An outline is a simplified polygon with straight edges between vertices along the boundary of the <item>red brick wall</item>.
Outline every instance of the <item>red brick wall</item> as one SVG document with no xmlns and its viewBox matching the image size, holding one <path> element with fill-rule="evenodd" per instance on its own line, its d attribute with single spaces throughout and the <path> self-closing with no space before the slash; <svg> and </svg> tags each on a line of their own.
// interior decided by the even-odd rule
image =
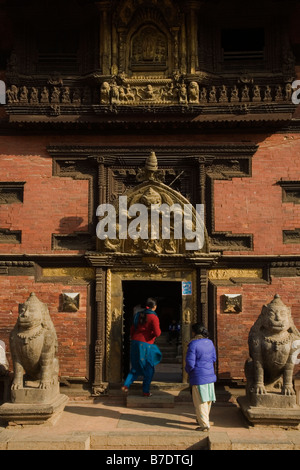
<svg viewBox="0 0 300 470">
<path fill-rule="evenodd" d="M 218 300 L 217 309 L 217 333 L 218 379 L 239 379 L 244 378 L 244 363 L 249 356 L 248 343 L 248 337 L 250 330 L 260 313 L 263 305 L 271 302 L 275 294 L 279 294 L 283 302 L 291 308 L 293 319 L 296 327 L 300 330 L 300 278 L 272 278 L 272 285 L 260 284 L 245 284 L 241 286 L 231 287 L 219 286 L 217 289 L 217 296 Z M 242 312 L 238 314 L 233 314 L 223 313 L 222 302 L 222 296 L 225 294 L 242 294 L 242 299 L 243 305 Z M 300 369 L 299 366 L 295 366 L 295 374 Z"/>
<path fill-rule="evenodd" d="M 300 152 L 300 134 L 290 135 L 279 134 L 271 136 L 227 135 L 214 138 L 207 136 L 193 136 L 193 143 L 238 143 L 245 141 L 259 144 L 259 149 L 253 158 L 252 178 L 234 178 L 230 181 L 215 181 L 215 230 L 220 231 L 230 231 L 234 233 L 252 233 L 254 237 L 254 254 L 300 254 L 300 244 L 283 244 L 282 230 L 295 230 L 300 227 L 300 205 L 289 203 L 282 204 L 282 191 L 280 186 L 276 184 L 281 178 L 287 180 L 300 180 L 299 156 Z M 12 230 L 22 230 L 22 245 L 0 244 L 0 253 L 51 253 L 51 233 L 71 233 L 76 230 L 85 231 L 88 223 L 88 182 L 52 176 L 52 160 L 46 151 L 46 146 L 58 141 L 54 137 L 20 137 L 16 138 L 12 137 L 0 137 L 0 163 L 1 181 L 26 181 L 24 192 L 24 204 L 0 205 L 0 227 Z M 113 141 L 108 136 L 86 138 L 71 136 L 59 139 L 60 144 L 83 144 L 108 145 Z M 129 136 L 115 136 L 113 145 L 150 145 L 154 140 L 149 136 L 133 137 Z M 156 145 L 192 145 L 189 137 L 185 136 L 156 136 Z M 62 227 L 61 222 L 66 216 L 70 220 L 80 220 L 80 225 L 76 227 L 72 224 Z"/>
<path fill-rule="evenodd" d="M 48 305 L 50 315 L 55 327 L 58 338 L 58 352 L 60 364 L 60 375 L 74 377 L 86 377 L 87 331 L 86 305 L 87 293 L 87 287 L 82 285 L 72 286 L 65 285 L 63 282 L 53 283 L 36 283 L 33 277 L 18 276 L 18 277 L 11 276 L 5 277 L 0 275 L 0 338 L 7 345 L 9 362 L 12 369 L 9 347 L 9 335 L 15 324 L 18 316 L 18 304 L 26 301 L 32 291 L 34 292 L 40 300 Z M 76 292 L 80 293 L 80 307 L 78 311 L 73 313 L 59 311 L 60 299 L 60 294 L 64 292 Z"/>
<path fill-rule="evenodd" d="M 300 152 L 300 135 L 253 135 L 229 134 L 225 136 L 194 135 L 192 141 L 194 145 L 202 143 L 259 143 L 259 148 L 253 158 L 252 176 L 248 178 L 235 178 L 230 181 L 215 181 L 215 230 L 220 231 L 231 231 L 235 233 L 252 233 L 254 237 L 254 251 L 244 254 L 267 255 L 300 254 L 300 244 L 282 244 L 282 230 L 293 230 L 300 227 L 300 205 L 282 202 L 281 186 L 275 184 L 280 180 L 300 180 L 299 156 Z M 52 161 L 46 150 L 47 144 L 108 145 L 112 143 L 112 136 L 83 137 L 27 136 L 11 137 L 0 136 L 0 181 L 26 181 L 23 204 L 0 205 L 0 227 L 15 230 L 22 230 L 22 245 L 0 244 L 0 253 L 51 253 L 51 233 L 67 233 L 75 230 L 73 226 L 61 228 L 61 220 L 67 217 L 77 217 L 83 220 L 78 230 L 86 230 L 88 207 L 88 182 L 52 176 Z M 74 314 L 58 312 L 59 296 L 63 289 L 70 290 L 63 282 L 57 284 L 35 283 L 33 278 L 0 277 L 0 331 L 1 339 L 6 339 L 17 318 L 17 303 L 24 302 L 32 290 L 49 306 L 59 339 L 59 349 L 62 375 L 84 376 L 86 368 L 86 312 L 85 308 L 86 288 L 81 286 L 71 288 L 81 293 L 80 311 Z M 291 306 L 296 325 L 300 328 L 300 299 L 299 278 L 273 279 L 272 285 L 245 285 L 241 287 L 218 287 L 218 298 L 225 293 L 243 293 L 243 312 L 238 315 L 220 314 L 220 304 L 217 311 L 218 326 L 219 378 L 229 377 L 242 378 L 244 362 L 248 355 L 247 337 L 250 329 L 261 310 L 262 304 L 271 300 L 275 293 L 279 293 L 287 304 Z M 152 145 L 154 136 L 128 136 L 113 137 L 113 145 Z M 156 145 L 191 145 L 191 137 L 179 135 L 162 135 L 155 138 Z"/>
<path fill-rule="evenodd" d="M 22 231 L 22 244 L 0 244 L 0 253 L 38 253 L 51 252 L 51 233 L 66 233 L 74 231 L 87 231 L 88 218 L 88 182 L 69 178 L 52 177 L 52 158 L 36 155 L 26 155 L 19 156 L 1 154 L 0 161 L 1 181 L 9 181 L 26 182 L 24 189 L 24 202 L 4 205 L 0 205 L 0 227 L 5 229 Z M 62 227 L 62 221 L 66 216 L 71 220 L 78 220 L 82 223 L 78 226 Z"/>
<path fill-rule="evenodd" d="M 253 157 L 252 178 L 235 178 L 230 181 L 215 181 L 215 231 L 230 231 L 234 233 L 249 233 L 254 235 L 254 249 L 253 254 L 275 255 L 284 254 L 300 254 L 300 244 L 283 244 L 283 230 L 294 230 L 300 227 L 300 205 L 289 203 L 282 203 L 282 188 L 277 184 L 281 179 L 289 181 L 300 180 L 300 167 L 299 163 L 300 151 L 300 135 L 275 135 L 261 142 L 258 151 Z"/>
</svg>

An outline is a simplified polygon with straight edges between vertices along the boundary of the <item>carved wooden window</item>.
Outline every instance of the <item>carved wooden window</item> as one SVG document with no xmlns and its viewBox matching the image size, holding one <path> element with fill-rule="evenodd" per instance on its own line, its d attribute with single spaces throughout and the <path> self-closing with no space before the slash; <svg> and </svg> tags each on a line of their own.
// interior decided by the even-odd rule
<svg viewBox="0 0 300 470">
<path fill-rule="evenodd" d="M 147 24 L 140 28 L 132 38 L 131 43 L 131 49 L 130 66 L 133 71 L 137 71 L 142 70 L 146 71 L 157 70 L 165 70 L 167 66 L 168 48 L 168 42 L 166 37 L 155 25 Z"/>
<path fill-rule="evenodd" d="M 24 187 L 25 183 L 23 182 L 0 182 L 0 204 L 4 204 L 23 203 L 24 191 Z"/>
<path fill-rule="evenodd" d="M 298 228 L 294 229 L 296 230 L 284 230 L 283 233 L 283 243 L 286 244 L 296 244 L 300 243 L 300 229 Z"/>
<path fill-rule="evenodd" d="M 21 244 L 22 232 L 17 230 L 18 231 L 0 228 L 0 243 L 7 244 Z"/>
<path fill-rule="evenodd" d="M 242 61 L 246 64 L 250 61 L 254 62 L 263 61 L 264 59 L 265 37 L 265 32 L 263 28 L 249 28 L 244 29 L 222 29 L 221 36 L 224 65 L 231 64 Z"/>
<path fill-rule="evenodd" d="M 4 70 L 6 69 L 8 60 L 10 55 L 10 51 L 0 49 L 0 70 Z"/>
<path fill-rule="evenodd" d="M 295 44 L 292 46 L 292 50 L 295 57 L 296 65 L 300 65 L 300 44 Z"/>
<path fill-rule="evenodd" d="M 286 203 L 287 202 L 291 202 L 295 204 L 300 204 L 300 181 L 279 181 L 279 183 L 278 183 L 282 188 L 282 202 Z"/>
<path fill-rule="evenodd" d="M 37 33 L 37 48 L 38 52 L 37 63 L 37 72 L 41 73 L 57 71 L 74 73 L 79 71 L 78 53 L 79 49 L 79 35 L 77 31 L 59 30 L 55 30 L 51 31 L 47 30 Z"/>
</svg>

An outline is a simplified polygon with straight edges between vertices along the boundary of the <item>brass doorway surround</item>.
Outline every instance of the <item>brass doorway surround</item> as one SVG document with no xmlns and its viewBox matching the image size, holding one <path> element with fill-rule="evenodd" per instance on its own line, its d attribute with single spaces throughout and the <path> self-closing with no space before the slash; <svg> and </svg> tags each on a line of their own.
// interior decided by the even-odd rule
<svg viewBox="0 0 300 470">
<path fill-rule="evenodd" d="M 197 313 L 197 303 L 196 274 L 195 270 L 177 269 L 170 269 L 157 272 L 145 271 L 129 271 L 125 272 L 110 270 L 107 271 L 106 300 L 106 316 L 107 320 L 106 337 L 107 352 L 106 359 L 107 382 L 112 383 L 118 383 L 122 381 L 122 360 L 123 338 L 123 296 L 122 281 L 158 281 L 189 282 L 191 286 L 191 293 L 186 295 L 182 295 L 182 356 L 184 361 L 188 343 L 190 339 L 190 327 L 191 323 L 196 321 Z M 187 383 L 187 376 L 182 366 L 183 373 L 182 378 L 182 383 Z"/>
<path fill-rule="evenodd" d="M 209 251 L 209 239 L 204 222 L 195 209 L 185 197 L 162 182 L 155 152 L 151 152 L 143 167 L 138 173 L 136 179 L 139 184 L 125 192 L 127 208 L 141 203 L 147 208 L 148 220 L 148 232 L 152 234 L 150 227 L 149 210 L 155 205 L 166 204 L 169 208 L 180 207 L 182 215 L 188 209 L 193 234 L 196 234 L 196 228 L 202 228 L 203 246 L 188 247 L 185 235 L 185 226 L 181 226 L 183 237 L 175 237 L 175 215 L 168 237 L 152 237 L 140 238 L 122 237 L 116 232 L 113 238 L 105 237 L 97 242 L 97 252 L 86 252 L 86 257 L 90 265 L 96 269 L 96 292 L 95 371 L 93 389 L 95 395 L 106 393 L 110 384 L 122 382 L 123 324 L 123 281 L 165 281 L 188 282 L 192 291 L 182 294 L 182 355 L 184 359 L 190 337 L 190 326 L 193 321 L 200 320 L 207 326 L 207 271 L 216 261 L 219 255 Z M 115 213 L 118 218 L 122 211 L 116 200 Z M 187 376 L 183 371 L 182 382 L 187 383 Z M 186 222 L 181 218 L 181 225 Z"/>
</svg>

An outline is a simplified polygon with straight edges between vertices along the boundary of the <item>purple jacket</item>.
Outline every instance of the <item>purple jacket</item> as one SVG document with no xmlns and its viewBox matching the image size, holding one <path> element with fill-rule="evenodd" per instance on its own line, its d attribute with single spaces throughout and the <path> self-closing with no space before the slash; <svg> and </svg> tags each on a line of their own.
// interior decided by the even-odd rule
<svg viewBox="0 0 300 470">
<path fill-rule="evenodd" d="M 216 351 L 213 343 L 210 339 L 202 338 L 200 339 L 194 339 L 189 343 L 186 358 L 186 364 L 185 369 L 189 376 L 190 385 L 201 385 L 211 383 L 217 380 L 214 369 L 214 362 L 216 362 Z"/>
</svg>

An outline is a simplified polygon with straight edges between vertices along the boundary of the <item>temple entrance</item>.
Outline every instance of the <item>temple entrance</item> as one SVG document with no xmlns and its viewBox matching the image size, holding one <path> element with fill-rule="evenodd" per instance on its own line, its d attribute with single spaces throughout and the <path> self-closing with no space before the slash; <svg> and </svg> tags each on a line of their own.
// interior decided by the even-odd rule
<svg viewBox="0 0 300 470">
<path fill-rule="evenodd" d="M 120 386 L 129 369 L 130 363 L 130 328 L 135 307 L 141 304 L 150 296 L 156 297 L 158 301 L 158 312 L 163 333 L 157 342 L 163 354 L 164 360 L 156 370 L 155 381 L 188 384 L 188 378 L 184 368 L 186 354 L 191 335 L 191 324 L 200 318 L 207 325 L 207 271 L 218 255 L 210 254 L 209 239 L 204 223 L 204 219 L 183 195 L 162 182 L 163 174 L 159 168 L 155 152 L 151 152 L 145 162 L 144 168 L 140 168 L 136 175 L 137 185 L 129 188 L 122 195 L 126 200 L 126 210 L 121 198 L 117 198 L 112 211 L 115 215 L 115 223 L 111 224 L 109 216 L 102 217 L 97 226 L 97 252 L 87 252 L 87 257 L 91 265 L 96 268 L 96 309 L 95 371 L 93 389 L 95 394 L 106 393 L 109 386 Z M 174 345 L 173 357 L 169 355 L 168 326 L 173 319 L 180 322 L 180 339 Z M 106 236 L 102 237 L 104 228 L 110 225 L 111 237 Z M 140 212 L 136 208 L 141 209 L 139 217 L 132 217 L 130 210 Z M 105 203 L 101 209 L 107 212 Z M 152 213 L 153 206 L 159 210 Z M 129 236 L 124 236 L 124 229 Z"/>
<path fill-rule="evenodd" d="M 106 381 L 110 384 L 120 384 L 128 372 L 130 364 L 130 337 L 129 333 L 132 322 L 134 307 L 144 302 L 150 296 L 157 297 L 159 317 L 163 334 L 157 341 L 158 346 L 161 350 L 165 359 L 162 365 L 156 369 L 155 381 L 174 383 L 187 383 L 187 375 L 182 366 L 190 339 L 190 327 L 197 317 L 197 271 L 184 266 L 177 261 L 178 267 L 176 268 L 169 266 L 165 268 L 161 260 L 161 266 L 157 267 L 151 264 L 151 270 L 146 263 L 149 258 L 143 258 L 140 263 L 140 268 L 129 269 L 107 270 L 106 277 L 106 299 L 105 303 L 106 319 L 105 338 L 106 348 L 101 358 L 105 363 Z M 168 330 L 169 322 L 174 318 L 179 321 L 181 328 L 180 341 L 178 345 L 174 342 L 169 346 L 168 341 Z M 104 284 L 98 276 L 99 294 Z M 173 357 L 167 362 L 171 345 L 173 349 Z M 98 308 L 103 305 L 99 301 Z M 95 370 L 99 369 L 96 363 Z"/>
<path fill-rule="evenodd" d="M 122 285 L 123 291 L 123 369 L 124 378 L 127 374 L 130 366 L 130 329 L 135 311 L 143 307 L 147 297 L 154 297 L 158 303 L 157 312 L 160 322 L 162 333 L 161 337 L 155 341 L 162 353 L 162 361 L 156 368 L 156 372 L 154 377 L 154 381 L 161 382 L 182 382 L 182 340 L 181 336 L 182 326 L 182 286 L 181 282 L 171 281 L 123 281 Z M 169 326 L 172 322 L 176 322 L 180 327 L 178 337 L 169 335 Z"/>
</svg>

